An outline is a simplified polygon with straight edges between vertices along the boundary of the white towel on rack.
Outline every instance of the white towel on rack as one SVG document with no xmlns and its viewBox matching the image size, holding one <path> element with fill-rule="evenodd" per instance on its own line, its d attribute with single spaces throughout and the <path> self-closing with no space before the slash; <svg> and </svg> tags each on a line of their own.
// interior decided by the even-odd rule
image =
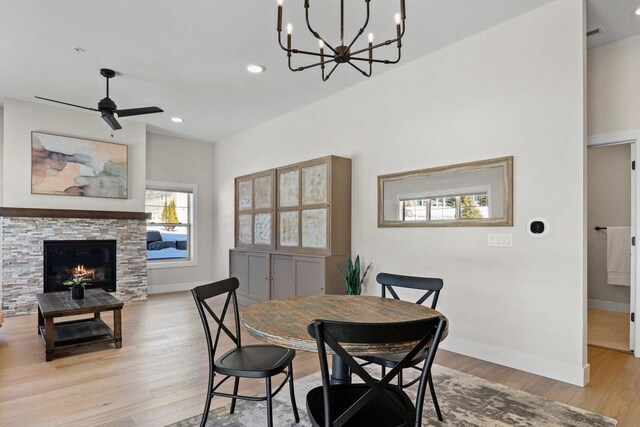
<svg viewBox="0 0 640 427">
<path fill-rule="evenodd" d="M 609 226 L 607 229 L 607 261 L 608 285 L 630 286 L 630 263 L 631 229 L 627 226 Z"/>
</svg>

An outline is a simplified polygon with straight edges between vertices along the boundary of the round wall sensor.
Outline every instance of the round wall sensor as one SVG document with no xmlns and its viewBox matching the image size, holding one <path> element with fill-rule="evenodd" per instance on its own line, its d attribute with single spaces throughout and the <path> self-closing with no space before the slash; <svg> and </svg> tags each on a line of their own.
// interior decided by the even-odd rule
<svg viewBox="0 0 640 427">
<path fill-rule="evenodd" d="M 531 236 L 536 237 L 542 237 L 548 234 L 550 228 L 547 220 L 543 218 L 534 218 L 529 221 L 528 226 L 528 232 Z"/>
</svg>

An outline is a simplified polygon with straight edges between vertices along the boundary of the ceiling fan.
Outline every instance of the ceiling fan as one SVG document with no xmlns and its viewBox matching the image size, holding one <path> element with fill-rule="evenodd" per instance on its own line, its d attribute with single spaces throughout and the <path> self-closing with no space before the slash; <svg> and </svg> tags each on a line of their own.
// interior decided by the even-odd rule
<svg viewBox="0 0 640 427">
<path fill-rule="evenodd" d="M 97 109 L 73 104 L 46 98 L 37 96 L 35 98 L 48 101 L 83 109 L 93 111 L 100 112 L 101 116 L 110 127 L 114 130 L 123 129 L 115 117 L 126 117 L 150 114 L 163 112 L 163 110 L 155 106 L 151 107 L 147 107 L 127 109 L 118 109 L 114 101 L 109 96 L 109 79 L 110 79 L 116 76 L 116 72 L 110 69 L 102 68 L 99 73 L 106 78 L 106 97 L 98 102 Z"/>
</svg>

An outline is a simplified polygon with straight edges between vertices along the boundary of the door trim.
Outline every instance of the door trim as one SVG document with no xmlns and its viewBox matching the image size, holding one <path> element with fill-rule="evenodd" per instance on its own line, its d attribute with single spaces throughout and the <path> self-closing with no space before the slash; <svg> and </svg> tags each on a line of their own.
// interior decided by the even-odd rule
<svg viewBox="0 0 640 427">
<path fill-rule="evenodd" d="M 593 136 L 588 136 L 587 148 L 591 148 L 625 144 L 631 144 L 631 158 L 640 168 L 640 150 L 636 149 L 640 139 L 640 129 Z M 638 255 L 637 246 L 631 246 L 631 267 L 630 311 L 636 313 L 636 319 L 640 308 L 640 292 L 638 292 L 638 271 L 640 271 L 640 261 Z M 640 173 L 632 173 L 632 177 L 631 230 L 632 236 L 636 236 L 637 241 L 640 237 L 637 233 L 637 225 L 640 224 Z M 630 345 L 636 357 L 640 358 L 640 327 L 637 327 L 638 321 L 631 324 L 630 331 Z"/>
</svg>

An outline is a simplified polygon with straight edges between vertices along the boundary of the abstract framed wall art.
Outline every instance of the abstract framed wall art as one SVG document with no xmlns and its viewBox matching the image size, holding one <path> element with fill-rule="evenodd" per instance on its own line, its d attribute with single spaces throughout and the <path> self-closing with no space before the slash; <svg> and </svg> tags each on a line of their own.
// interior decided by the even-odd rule
<svg viewBox="0 0 640 427">
<path fill-rule="evenodd" d="M 128 178 L 127 169 L 128 146 L 123 144 L 111 143 L 37 132 L 32 132 L 31 194 L 79 196 L 126 199 Z"/>
</svg>

